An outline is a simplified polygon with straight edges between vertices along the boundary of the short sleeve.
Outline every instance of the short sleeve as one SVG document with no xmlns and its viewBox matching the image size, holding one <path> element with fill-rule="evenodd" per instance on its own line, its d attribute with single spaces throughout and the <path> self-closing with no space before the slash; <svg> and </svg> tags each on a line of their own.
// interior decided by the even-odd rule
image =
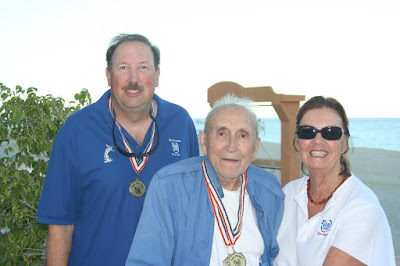
<svg viewBox="0 0 400 266">
<path fill-rule="evenodd" d="M 371 204 L 358 204 L 350 210 L 344 212 L 346 216 L 342 220 L 335 239 L 332 245 L 347 253 L 362 262 L 368 265 L 394 265 L 393 243 L 390 228 L 386 217 L 383 210 L 380 206 Z"/>
<path fill-rule="evenodd" d="M 37 219 L 39 223 L 65 225 L 74 224 L 79 210 L 80 194 L 80 184 L 78 176 L 77 161 L 78 161 L 76 149 L 76 135 L 67 120 L 57 135 L 53 147 L 50 158 L 43 188 L 37 212 Z"/>
</svg>

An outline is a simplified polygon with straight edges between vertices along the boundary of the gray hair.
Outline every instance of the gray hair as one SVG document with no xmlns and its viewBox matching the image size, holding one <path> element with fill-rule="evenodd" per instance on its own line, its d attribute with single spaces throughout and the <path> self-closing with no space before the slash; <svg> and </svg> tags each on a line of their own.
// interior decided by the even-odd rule
<svg viewBox="0 0 400 266">
<path fill-rule="evenodd" d="M 111 67 L 111 60 L 114 53 L 117 47 L 124 42 L 135 42 L 133 41 L 141 42 L 149 46 L 151 49 L 153 53 L 154 59 L 154 66 L 157 71 L 159 69 L 160 61 L 160 52 L 159 48 L 151 43 L 145 36 L 138 34 L 119 34 L 112 39 L 109 45 L 108 49 L 106 53 L 107 68 L 110 69 Z"/>
<path fill-rule="evenodd" d="M 258 119 L 252 108 L 253 103 L 255 102 L 248 98 L 241 98 L 236 96 L 232 94 L 226 94 L 226 95 L 222 97 L 215 102 L 213 107 L 212 109 L 208 114 L 205 120 L 205 124 L 204 131 L 206 133 L 209 126 L 209 121 L 217 111 L 223 108 L 230 106 L 240 106 L 244 108 L 247 112 L 249 116 L 256 126 L 256 142 L 259 137 L 260 128 L 260 124 Z"/>
</svg>

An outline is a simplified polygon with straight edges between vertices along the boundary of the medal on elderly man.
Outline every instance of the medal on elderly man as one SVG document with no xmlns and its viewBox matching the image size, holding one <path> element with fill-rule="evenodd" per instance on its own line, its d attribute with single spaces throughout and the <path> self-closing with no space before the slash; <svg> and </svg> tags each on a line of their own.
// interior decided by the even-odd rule
<svg viewBox="0 0 400 266">
<path fill-rule="evenodd" d="M 233 230 L 228 215 L 225 210 L 224 205 L 220 196 L 217 189 L 213 183 L 209 175 L 207 166 L 205 158 L 202 162 L 202 166 L 203 174 L 207 188 L 209 196 L 214 212 L 217 223 L 223 240 L 227 248 L 232 247 L 233 251 L 233 254 L 228 254 L 227 258 L 223 261 L 223 265 L 238 265 L 242 266 L 246 265 L 246 260 L 244 255 L 235 251 L 234 246 L 241 235 L 241 231 L 243 222 L 244 207 L 244 203 L 248 177 L 246 172 L 241 175 L 241 181 L 239 202 L 239 206 L 237 216 L 237 224 Z"/>
<path fill-rule="evenodd" d="M 234 253 L 228 255 L 228 257 L 223 261 L 223 265 L 226 266 L 244 266 L 246 265 L 246 261 L 245 256 L 241 253 L 234 252 Z"/>
</svg>

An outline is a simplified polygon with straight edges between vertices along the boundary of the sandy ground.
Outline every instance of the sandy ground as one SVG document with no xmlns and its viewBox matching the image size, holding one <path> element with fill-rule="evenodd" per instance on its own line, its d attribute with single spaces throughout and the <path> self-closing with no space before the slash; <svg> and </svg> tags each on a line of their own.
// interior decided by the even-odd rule
<svg viewBox="0 0 400 266">
<path fill-rule="evenodd" d="M 397 264 L 400 266 L 400 180 L 400 173 L 399 169 L 400 163 L 400 152 L 375 149 L 359 148 L 355 148 L 348 153 L 352 168 L 352 172 L 376 193 L 387 216 L 392 232 Z M 263 142 L 260 147 L 257 156 L 258 158 L 275 159 L 280 159 L 280 144 Z M 280 177 L 280 171 L 272 169 L 269 171 Z"/>
</svg>

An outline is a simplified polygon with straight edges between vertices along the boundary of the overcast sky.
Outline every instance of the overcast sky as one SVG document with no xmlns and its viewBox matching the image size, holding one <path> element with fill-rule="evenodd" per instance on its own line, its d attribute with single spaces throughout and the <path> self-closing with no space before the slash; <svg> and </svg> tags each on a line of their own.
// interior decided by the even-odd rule
<svg viewBox="0 0 400 266">
<path fill-rule="evenodd" d="M 74 94 L 86 87 L 96 102 L 108 88 L 105 72 L 105 53 L 111 38 L 120 33 L 139 33 L 145 35 L 161 49 L 161 68 L 160 85 L 155 92 L 165 99 L 185 107 L 194 118 L 204 117 L 209 110 L 207 99 L 207 88 L 220 81 L 233 81 L 245 87 L 262 86 L 272 86 L 275 92 L 283 94 L 306 95 L 306 99 L 316 95 L 333 96 L 344 105 L 349 117 L 400 117 L 399 97 L 400 81 L 400 0 L 339 0 L 333 1 L 315 0 L 235 1 L 204 0 L 200 1 L 149 0 L 137 1 L 72 0 L 66 1 L 48 0 L 1 0 L 0 5 L 0 81 L 10 88 L 17 85 L 38 87 L 40 95 L 49 93 L 71 100 Z M 258 110 L 258 115 L 266 117 L 275 116 L 271 107 Z"/>
</svg>

